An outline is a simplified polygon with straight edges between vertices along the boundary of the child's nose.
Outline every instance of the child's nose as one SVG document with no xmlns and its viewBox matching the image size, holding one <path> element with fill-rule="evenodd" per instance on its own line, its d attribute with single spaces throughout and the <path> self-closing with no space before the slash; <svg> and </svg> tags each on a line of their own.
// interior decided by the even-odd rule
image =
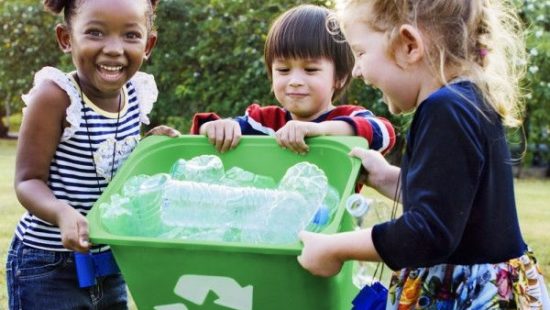
<svg viewBox="0 0 550 310">
<path fill-rule="evenodd" d="M 304 84 L 302 74 L 299 72 L 293 71 L 295 72 L 291 72 L 290 76 L 289 85 L 292 86 L 299 86 Z"/>
<path fill-rule="evenodd" d="M 105 44 L 103 48 L 103 52 L 106 54 L 111 55 L 118 55 L 123 54 L 124 48 L 123 50 L 123 45 L 121 39 L 115 37 L 111 37 L 106 39 Z"/>
</svg>

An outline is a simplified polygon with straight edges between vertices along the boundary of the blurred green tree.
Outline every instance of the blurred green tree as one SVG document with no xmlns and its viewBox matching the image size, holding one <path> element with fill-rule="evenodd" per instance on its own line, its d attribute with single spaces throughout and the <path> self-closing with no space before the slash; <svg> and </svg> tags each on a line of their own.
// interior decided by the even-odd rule
<svg viewBox="0 0 550 310">
<path fill-rule="evenodd" d="M 234 0 L 161 0 L 157 12 L 158 44 L 143 70 L 155 75 L 160 92 L 158 101 L 152 113 L 152 125 L 165 123 L 187 132 L 193 114 L 200 111 L 214 111 L 225 117 L 240 115 L 249 103 L 273 104 L 277 103 L 271 92 L 263 62 L 263 47 L 267 32 L 272 21 L 276 16 L 292 6 L 303 3 L 310 3 L 328 6 L 334 5 L 331 1 L 270 0 L 262 1 Z M 20 111 L 22 107 L 21 95 L 31 87 L 33 74 L 45 65 L 57 66 L 71 71 L 70 58 L 60 52 L 55 41 L 54 25 L 61 20 L 44 11 L 41 3 L 33 0 L 0 0 L 0 16 L 3 34 L 0 56 L 0 95 L 4 101 L 0 105 L 0 117 L 11 111 Z M 550 72 L 549 56 L 550 50 L 549 29 L 550 1 L 522 0 L 512 0 L 517 2 L 520 14 L 528 26 L 528 50 L 531 56 L 526 81 L 526 109 L 525 128 L 529 145 L 550 144 L 550 83 L 548 79 Z M 341 101 L 364 105 L 378 115 L 384 116 L 391 120 L 397 128 L 401 143 L 410 117 L 395 117 L 389 114 L 378 92 L 356 80 Z M 399 147 L 395 159 L 399 160 Z M 0 137 L 3 132 L 0 123 Z"/>
</svg>

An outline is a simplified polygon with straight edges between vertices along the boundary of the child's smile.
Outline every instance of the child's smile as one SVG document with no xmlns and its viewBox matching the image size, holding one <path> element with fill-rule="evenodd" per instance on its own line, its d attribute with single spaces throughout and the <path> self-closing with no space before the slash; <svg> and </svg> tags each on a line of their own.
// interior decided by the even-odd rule
<svg viewBox="0 0 550 310">
<path fill-rule="evenodd" d="M 105 65 L 100 64 L 98 67 L 99 74 L 107 81 L 117 82 L 119 80 L 124 78 L 123 70 L 123 66 L 121 65 Z"/>
<path fill-rule="evenodd" d="M 146 11 L 147 1 L 123 0 L 116 1 L 108 0 L 83 1 L 78 12 L 74 15 L 71 26 L 69 47 L 76 67 L 83 91 L 92 100 L 108 97 L 118 97 L 120 89 L 138 70 L 147 54 L 152 47 L 151 36 L 147 27 Z"/>
<path fill-rule="evenodd" d="M 326 58 L 312 59 L 290 59 L 278 58 L 273 63 L 273 70 L 272 74 L 274 94 L 283 107 L 289 111 L 292 115 L 293 119 L 308 121 L 316 118 L 332 106 L 332 97 L 334 93 L 334 64 Z"/>
</svg>

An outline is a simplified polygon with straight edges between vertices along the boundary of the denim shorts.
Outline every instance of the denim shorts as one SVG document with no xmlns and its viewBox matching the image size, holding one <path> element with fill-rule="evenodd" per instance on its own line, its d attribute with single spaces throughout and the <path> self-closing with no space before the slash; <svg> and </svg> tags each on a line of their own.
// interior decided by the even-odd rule
<svg viewBox="0 0 550 310">
<path fill-rule="evenodd" d="M 24 245 L 18 237 L 14 236 L 8 253 L 6 269 L 9 309 L 13 310 L 24 309 L 54 309 L 58 310 L 67 309 L 127 309 L 127 295 L 125 282 L 120 274 L 98 278 L 95 286 L 84 288 L 79 287 L 73 256 L 73 252 L 60 252 L 37 249 Z"/>
</svg>

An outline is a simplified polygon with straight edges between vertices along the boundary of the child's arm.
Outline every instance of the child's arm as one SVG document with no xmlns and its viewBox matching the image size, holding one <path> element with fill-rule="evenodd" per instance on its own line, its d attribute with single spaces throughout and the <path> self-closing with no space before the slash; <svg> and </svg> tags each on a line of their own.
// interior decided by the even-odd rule
<svg viewBox="0 0 550 310">
<path fill-rule="evenodd" d="M 305 142 L 305 137 L 321 136 L 326 135 L 353 135 L 354 133 L 353 129 L 347 122 L 341 121 L 325 121 L 320 123 L 293 120 L 289 121 L 275 133 L 277 141 L 282 147 L 287 148 L 297 153 L 303 154 L 309 151 L 309 147 Z"/>
<path fill-rule="evenodd" d="M 371 236 L 371 228 L 368 229 L 339 233 L 331 235 L 315 233 L 304 231 L 300 232 L 299 237 L 303 244 L 303 248 L 301 253 L 298 257 L 298 262 L 307 270 L 315 275 L 327 277 L 335 275 L 341 270 L 343 263 L 349 260 L 372 261 L 382 261 L 373 244 Z"/>
<path fill-rule="evenodd" d="M 369 143 L 369 148 L 380 152 L 384 154 L 388 153 L 393 147 L 395 143 L 395 131 L 391 123 L 385 118 L 376 116 L 370 111 L 360 106 L 350 105 L 341 105 L 335 107 L 330 113 L 327 118 L 327 120 L 338 120 L 346 122 L 352 127 L 353 131 L 352 135 L 363 136 Z"/>
<path fill-rule="evenodd" d="M 42 82 L 29 96 L 30 100 L 24 114 L 23 122 L 20 130 L 16 162 L 15 190 L 20 203 L 32 214 L 60 228 L 64 247 L 68 249 L 79 251 L 87 251 L 89 246 L 88 239 L 88 227 L 86 218 L 68 204 L 57 199 L 47 185 L 50 164 L 60 140 L 65 124 L 66 110 L 69 104 L 69 97 L 51 81 Z"/>
<path fill-rule="evenodd" d="M 363 230 L 339 233 L 331 235 L 321 234 L 304 231 L 300 232 L 299 237 L 302 241 L 303 245 L 302 253 L 298 258 L 299 263 L 307 270 L 315 275 L 324 276 L 331 276 L 336 274 L 341 270 L 343 263 L 349 260 L 372 261 L 381 261 L 381 257 L 375 247 L 371 235 L 372 229 L 368 228 Z M 363 166 L 367 173 L 367 185 L 371 186 L 389 198 L 395 199 L 396 191 L 400 170 L 399 168 L 391 165 L 386 161 L 380 152 L 361 148 L 353 148 L 350 155 L 361 159 Z"/>
</svg>

